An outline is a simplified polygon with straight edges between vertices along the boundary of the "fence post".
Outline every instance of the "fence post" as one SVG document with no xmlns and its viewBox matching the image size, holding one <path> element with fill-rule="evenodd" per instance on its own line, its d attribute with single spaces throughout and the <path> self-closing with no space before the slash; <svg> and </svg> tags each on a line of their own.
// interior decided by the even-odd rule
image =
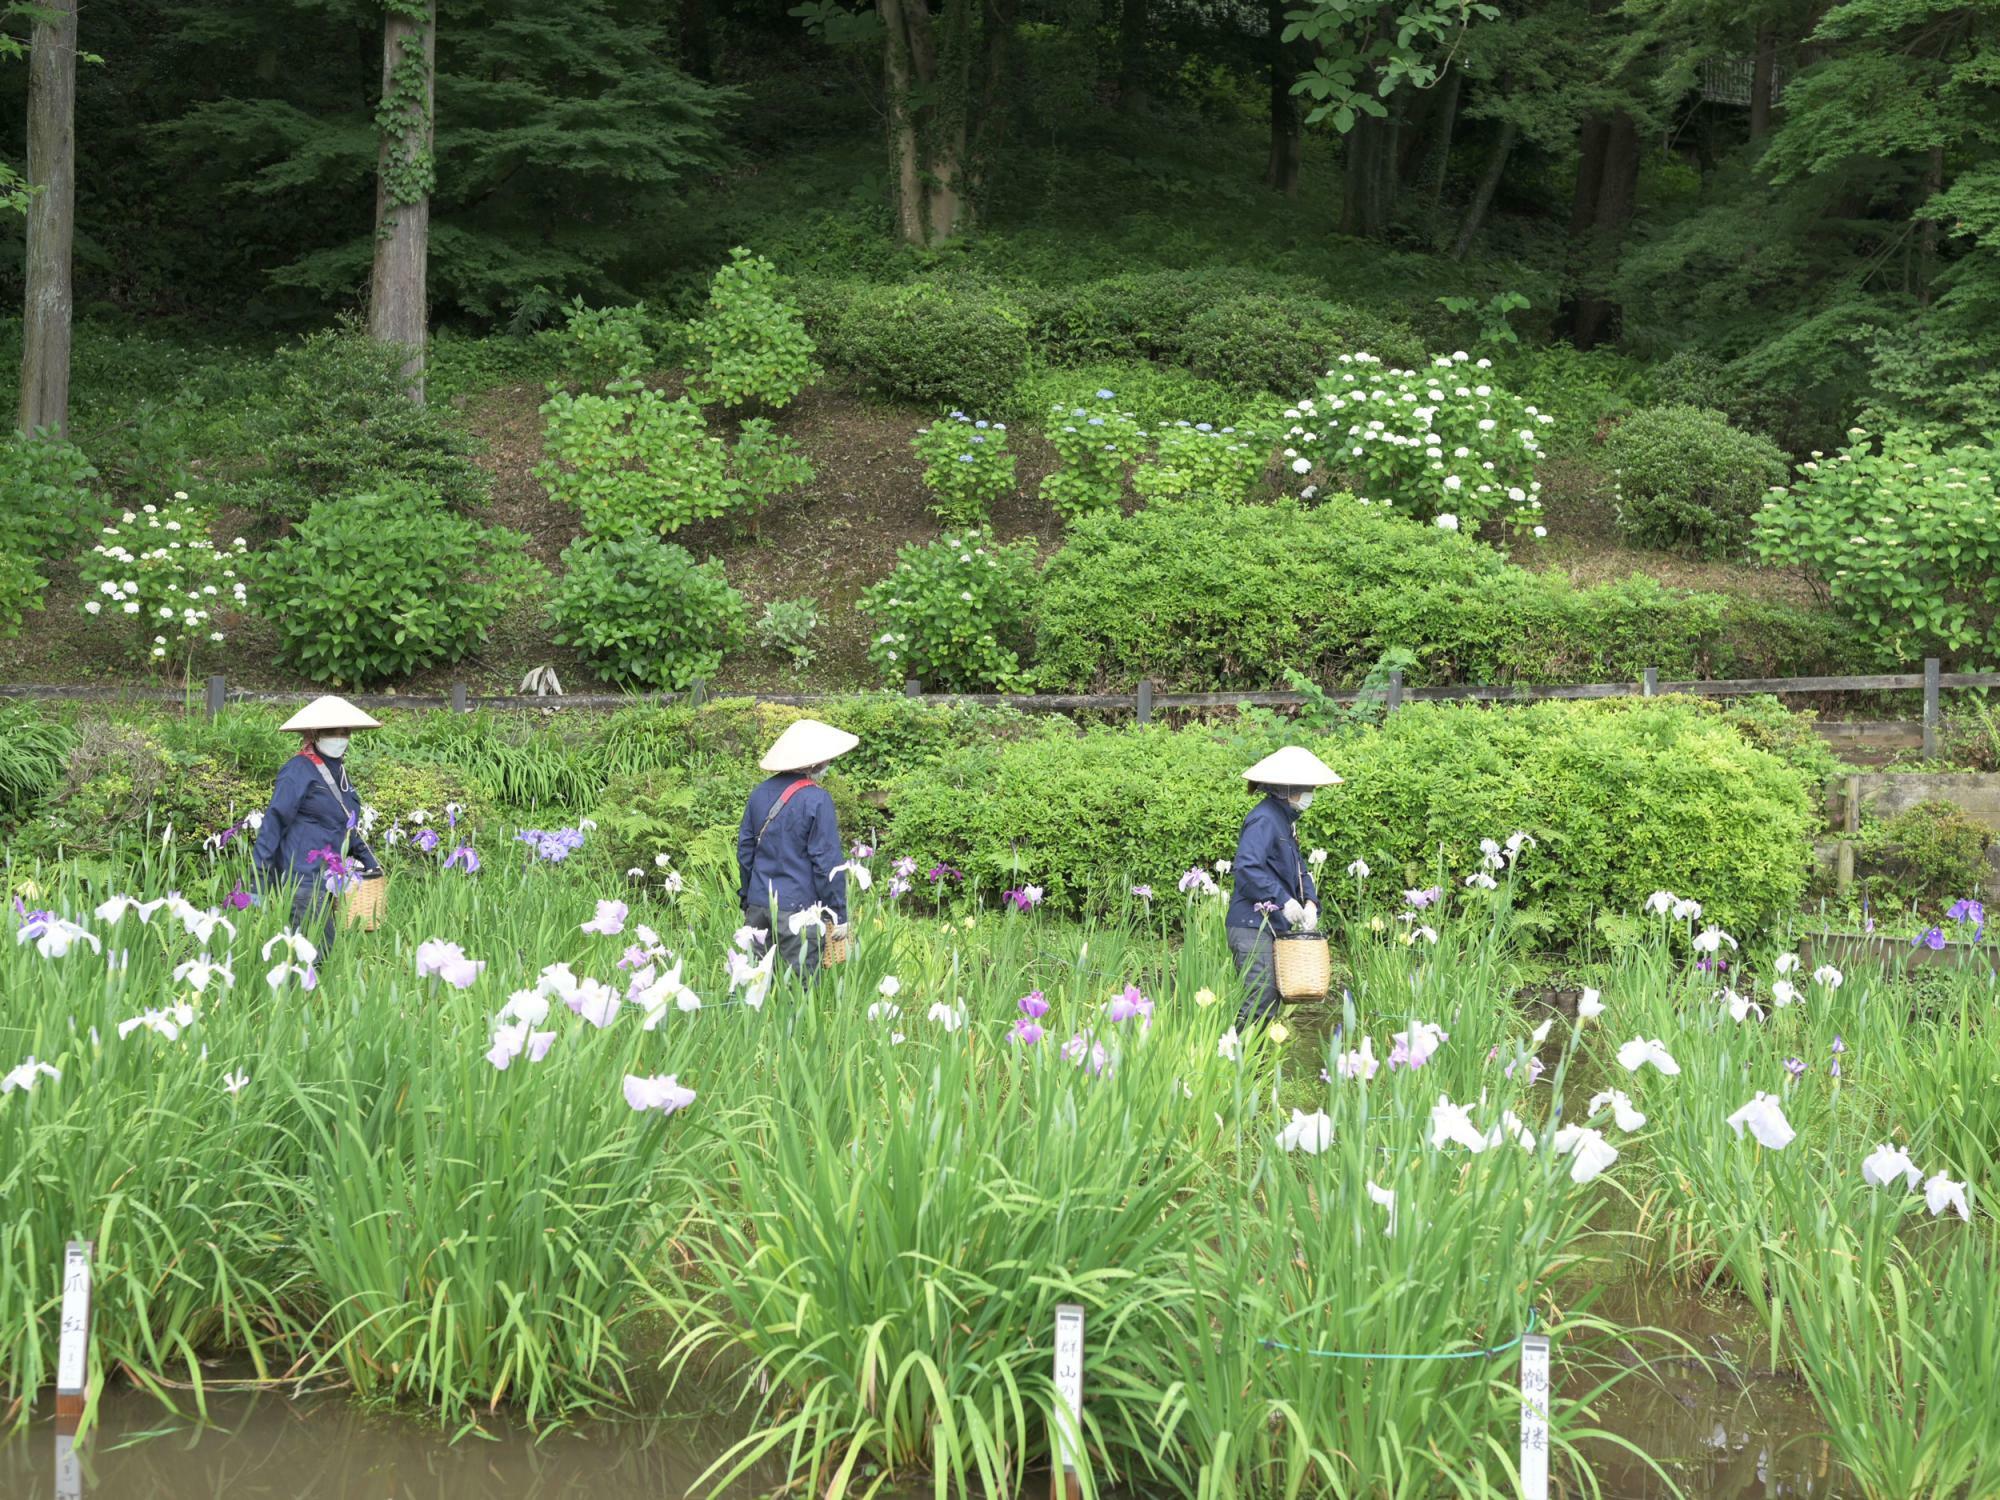
<svg viewBox="0 0 2000 1500">
<path fill-rule="evenodd" d="M 224 676 L 219 673 L 207 677 L 206 690 L 206 708 L 208 717 L 212 721 L 218 717 L 223 707 L 226 696 L 226 685 Z"/>
<path fill-rule="evenodd" d="M 922 691 L 921 680 L 914 676 L 905 678 L 904 689 L 904 696 L 911 698 L 921 697 Z"/>
<path fill-rule="evenodd" d="M 1388 683 L 1386 695 L 1386 712 L 1394 712 L 1402 706 L 1403 696 L 1403 672 L 1401 668 L 1392 668 L 1388 674 Z"/>
<path fill-rule="evenodd" d="M 1642 670 L 1641 695 L 1645 697 L 1651 697 L 1657 694 L 1658 671 L 1656 667 L 1649 666 Z"/>
<path fill-rule="evenodd" d="M 451 685 L 451 706 L 453 712 L 462 714 L 469 712 L 469 697 L 467 685 L 461 681 L 454 681 Z"/>
<path fill-rule="evenodd" d="M 1938 752 L 1937 738 L 1940 719 L 1940 660 L 1934 657 L 1925 659 L 1923 670 L 1922 752 L 1925 759 L 1934 759 Z"/>
<path fill-rule="evenodd" d="M 1135 710 L 1136 722 L 1141 725 L 1147 724 L 1153 715 L 1154 683 L 1149 679 L 1143 679 L 1137 684 Z"/>
<path fill-rule="evenodd" d="M 706 685 L 705 680 L 698 677 L 691 681 L 689 692 L 689 701 L 691 707 L 700 708 L 706 699 Z"/>
</svg>

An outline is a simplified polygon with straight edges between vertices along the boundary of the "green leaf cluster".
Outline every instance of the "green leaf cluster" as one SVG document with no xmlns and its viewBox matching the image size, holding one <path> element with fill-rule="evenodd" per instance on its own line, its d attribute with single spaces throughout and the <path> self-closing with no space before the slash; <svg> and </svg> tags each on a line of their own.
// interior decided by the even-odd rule
<svg viewBox="0 0 2000 1500">
<path fill-rule="evenodd" d="M 869 644 L 868 656 L 890 686 L 915 676 L 931 691 L 1006 691 L 1022 683 L 1020 649 L 1025 643 L 1025 612 L 1034 581 L 1034 548 L 1031 539 L 1000 546 L 985 528 L 971 528 L 929 544 L 901 547 L 896 568 L 863 595 L 858 607 L 882 627 Z"/>
<path fill-rule="evenodd" d="M 1123 502 L 1126 471 L 1144 454 L 1148 435 L 1133 415 L 1117 406 L 1115 392 L 1101 388 L 1084 404 L 1051 407 L 1044 422 L 1044 436 L 1057 453 L 1062 465 L 1043 479 L 1040 494 L 1068 522 L 1092 512 L 1117 509 Z"/>
<path fill-rule="evenodd" d="M 911 445 L 924 464 L 922 480 L 933 496 L 930 509 L 949 526 L 987 525 L 990 505 L 1016 488 L 1016 457 L 1008 449 L 1006 424 L 967 416 L 964 412 L 955 410 L 916 432 Z"/>
<path fill-rule="evenodd" d="M 741 595 L 729 585 L 720 562 L 697 563 L 685 548 L 639 530 L 621 535 L 584 537 L 565 549 L 561 558 L 564 571 L 548 605 L 557 643 L 571 646 L 609 680 L 677 692 L 714 675 L 725 653 L 743 644 L 746 609 Z"/>
<path fill-rule="evenodd" d="M 1679 550 L 1710 557 L 1736 556 L 1747 544 L 1755 516 L 1772 488 L 1783 486 L 1791 471 L 1784 455 L 1767 437 L 1733 427 L 1722 412 L 1683 405 L 1663 405 L 1641 409 L 1611 431 L 1604 448 L 1617 480 L 1616 521 L 1621 534 L 1640 546 Z"/>
<path fill-rule="evenodd" d="M 814 363 L 815 348 L 798 307 L 786 297 L 784 282 L 770 261 L 739 246 L 712 280 L 705 312 L 688 325 L 687 334 L 696 352 L 689 383 L 698 400 L 739 408 L 756 405 L 771 408 L 788 406 L 819 373 Z"/>
</svg>

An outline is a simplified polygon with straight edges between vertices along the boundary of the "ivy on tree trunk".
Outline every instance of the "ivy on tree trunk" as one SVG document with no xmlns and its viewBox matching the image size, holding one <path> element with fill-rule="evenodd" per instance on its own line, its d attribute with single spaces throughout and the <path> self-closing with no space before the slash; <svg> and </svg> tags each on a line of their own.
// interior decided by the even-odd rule
<svg viewBox="0 0 2000 1500">
<path fill-rule="evenodd" d="M 424 401 L 423 374 L 427 324 L 427 263 L 431 196 L 436 184 L 434 109 L 436 0 L 386 0 L 383 36 L 382 94 L 375 119 L 379 137 L 375 246 L 368 326 L 373 339 L 406 347 L 411 355 L 404 368 L 412 401 Z"/>
<path fill-rule="evenodd" d="M 31 42 L 27 139 L 27 213 L 23 344 L 18 421 L 22 432 L 62 434 L 67 426 L 73 301 L 72 264 L 75 212 L 75 73 L 77 57 L 77 0 L 45 0 L 36 10 Z"/>
<path fill-rule="evenodd" d="M 876 0 L 883 27 L 889 141 L 896 185 L 898 235 L 908 244 L 927 248 L 944 242 L 969 226 L 972 208 L 966 194 L 969 79 L 982 7 L 974 0 L 947 0 L 935 16 L 926 0 Z"/>
</svg>

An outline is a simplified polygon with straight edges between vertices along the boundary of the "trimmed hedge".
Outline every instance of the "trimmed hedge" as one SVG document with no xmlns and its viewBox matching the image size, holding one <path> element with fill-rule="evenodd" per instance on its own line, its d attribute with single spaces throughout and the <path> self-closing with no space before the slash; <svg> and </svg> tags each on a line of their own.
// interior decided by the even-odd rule
<svg viewBox="0 0 2000 1500">
<path fill-rule="evenodd" d="M 1313 745 L 1347 780 L 1318 799 L 1301 824 L 1302 842 L 1329 850 L 1325 885 L 1344 890 L 1342 871 L 1357 856 L 1369 862 L 1380 901 L 1394 902 L 1405 887 L 1442 883 L 1466 900 L 1462 876 L 1477 865 L 1479 840 L 1527 830 L 1540 845 L 1518 867 L 1515 902 L 1551 939 L 1573 941 L 1586 936 L 1600 911 L 1636 912 L 1650 891 L 1666 887 L 1702 900 L 1711 918 L 1743 936 L 1793 908 L 1806 888 L 1814 812 L 1811 775 L 1753 746 L 1709 706 L 1672 698 L 1483 709 L 1464 705 L 1412 705 L 1374 729 L 1352 730 Z M 1118 904 L 1134 881 L 1148 884 L 1169 903 L 1182 870 L 1229 856 L 1250 801 L 1239 770 L 1269 747 L 1209 728 L 1151 728 L 1047 734 L 1005 745 L 974 745 L 906 781 L 893 800 L 892 848 L 927 865 L 946 861 L 990 889 L 1032 880 L 1059 911 L 1102 910 Z"/>
<path fill-rule="evenodd" d="M 1111 513 L 1081 518 L 1045 567 L 1036 607 L 1038 681 L 1051 691 L 1122 688 L 1143 677 L 1182 690 L 1258 689 L 1281 683 L 1289 668 L 1323 684 L 1357 682 L 1391 648 L 1415 653 L 1414 683 L 1554 682 L 1634 679 L 1648 665 L 1673 678 L 1819 672 L 1862 663 L 1835 616 L 1721 595 L 1672 591 L 1643 576 L 1582 590 L 1561 575 L 1529 572 L 1472 539 L 1338 498 L 1311 510 L 1292 500 L 1254 507 L 1200 499 L 1156 503 L 1129 517 Z"/>
</svg>

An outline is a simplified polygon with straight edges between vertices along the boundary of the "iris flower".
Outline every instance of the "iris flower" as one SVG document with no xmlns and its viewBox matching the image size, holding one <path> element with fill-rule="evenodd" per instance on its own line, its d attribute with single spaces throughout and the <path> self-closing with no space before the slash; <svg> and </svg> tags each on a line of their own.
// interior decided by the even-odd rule
<svg viewBox="0 0 2000 1500">
<path fill-rule="evenodd" d="M 77 943 L 86 943 L 96 953 L 102 953 L 101 941 L 81 925 L 64 918 L 39 913 L 34 915 L 17 930 L 17 944 L 33 940 L 39 953 L 45 958 L 63 958 Z"/>
<path fill-rule="evenodd" d="M 622 933 L 629 908 L 623 901 L 599 899 L 596 903 L 595 915 L 579 925 L 581 931 L 603 935 L 615 935 Z"/>
<path fill-rule="evenodd" d="M 1914 1190 L 1923 1176 L 1905 1150 L 1883 1142 L 1862 1161 L 1861 1171 L 1865 1182 L 1874 1187 L 1883 1188 L 1895 1185 L 1899 1177 L 1905 1190 Z"/>
<path fill-rule="evenodd" d="M 59 1069 L 30 1055 L 26 1060 L 0 1078 L 0 1095 L 19 1089 L 30 1093 L 41 1075 L 60 1081 L 62 1075 Z"/>
<path fill-rule="evenodd" d="M 1023 997 L 1017 1002 L 1018 1008 L 1025 1017 L 1038 1020 L 1047 1014 L 1049 1005 L 1041 990 L 1035 990 Z"/>
<path fill-rule="evenodd" d="M 1149 1024 L 1155 1004 L 1135 986 L 1127 985 L 1121 994 L 1113 997 L 1108 1006 L 1107 1015 L 1112 1022 L 1121 1023 L 1138 1018 Z"/>
<path fill-rule="evenodd" d="M 176 966 L 172 974 L 177 983 L 186 983 L 195 990 L 205 992 L 210 982 L 220 975 L 223 989 L 233 986 L 233 973 L 226 962 L 212 961 L 205 956 L 200 958 L 186 961 Z"/>
<path fill-rule="evenodd" d="M 499 1013 L 500 1018 L 533 1025 L 537 1025 L 546 1020 L 550 1012 L 550 1000 L 540 992 L 531 990 L 519 990 L 512 994 L 508 1002 Z"/>
<path fill-rule="evenodd" d="M 1617 1049 L 1617 1061 L 1629 1072 L 1636 1072 L 1648 1062 L 1658 1071 L 1669 1076 L 1677 1076 L 1682 1070 L 1660 1040 L 1635 1037 Z"/>
<path fill-rule="evenodd" d="M 1488 1138 L 1473 1126 L 1468 1110 L 1451 1103 L 1447 1095 L 1440 1094 L 1437 1104 L 1432 1108 L 1430 1116 L 1431 1132 L 1430 1140 L 1433 1149 L 1440 1149 L 1450 1144 L 1458 1144 L 1475 1153 L 1485 1150 Z"/>
<path fill-rule="evenodd" d="M 553 1031 L 533 1031 L 530 1023 L 524 1020 L 497 1028 L 492 1045 L 485 1054 L 487 1061 L 498 1071 L 506 1071 L 514 1060 L 525 1053 L 531 1063 L 539 1063 L 546 1055 L 556 1037 Z"/>
<path fill-rule="evenodd" d="M 1597 1130 L 1584 1126 L 1568 1125 L 1558 1130 L 1552 1141 L 1557 1154 L 1564 1154 L 1572 1157 L 1570 1174 L 1572 1181 L 1580 1185 L 1590 1181 L 1599 1175 L 1617 1160 L 1618 1152 Z"/>
<path fill-rule="evenodd" d="M 1030 885 L 1003 893 L 1003 899 L 1014 904 L 1018 911 L 1025 912 L 1032 910 L 1044 900 L 1044 893 L 1042 887 Z"/>
<path fill-rule="evenodd" d="M 1837 990 L 1844 983 L 1844 976 L 1837 967 L 1830 965 L 1821 965 L 1813 971 L 1812 978 L 1814 982 L 1832 990 Z"/>
<path fill-rule="evenodd" d="M 163 1010 L 148 1010 L 140 1016 L 121 1022 L 118 1027 L 118 1034 L 121 1040 L 128 1038 L 133 1031 L 142 1027 L 155 1032 L 170 1041 L 178 1039 L 182 1030 L 194 1022 L 196 1014 L 191 1006 L 181 1003 Z"/>
<path fill-rule="evenodd" d="M 1646 1124 L 1647 1116 L 1635 1108 L 1629 1096 L 1620 1090 L 1607 1090 L 1598 1093 L 1589 1100 L 1586 1112 L 1586 1118 L 1594 1117 L 1600 1110 L 1608 1106 L 1612 1111 L 1614 1123 L 1619 1130 L 1629 1133 L 1638 1130 Z"/>
<path fill-rule="evenodd" d="M 595 979 L 587 977 L 579 981 L 571 992 L 561 997 L 568 1008 L 597 1029 L 604 1029 L 612 1023 L 624 1001 L 617 991 Z"/>
<path fill-rule="evenodd" d="M 1038 1022 L 1027 1017 L 1022 1017 L 1015 1022 L 1009 1033 L 1011 1040 L 1023 1045 L 1035 1045 L 1045 1037 L 1045 1030 Z"/>
<path fill-rule="evenodd" d="M 1785 1117 L 1779 1099 L 1767 1093 L 1757 1092 L 1751 1100 L 1728 1117 L 1727 1121 L 1740 1140 L 1746 1127 L 1761 1146 L 1773 1150 L 1781 1150 L 1795 1138 L 1796 1132 Z"/>
<path fill-rule="evenodd" d="M 1599 1018 L 1604 1014 L 1606 1008 L 1602 1002 L 1599 989 L 1585 987 L 1580 993 L 1577 1012 L 1580 1021 Z"/>
<path fill-rule="evenodd" d="M 415 957 L 416 970 L 419 977 L 434 977 L 460 990 L 471 987 L 485 967 L 485 962 L 470 960 L 458 944 L 431 938 L 418 946 Z"/>
<path fill-rule="evenodd" d="M 1290 1122 L 1276 1136 L 1278 1147 L 1287 1152 L 1301 1151 L 1315 1156 L 1331 1143 L 1333 1132 L 1330 1117 L 1323 1111 L 1316 1111 L 1309 1115 L 1294 1108 Z"/>
<path fill-rule="evenodd" d="M 900 1007 L 892 1001 L 882 1000 L 870 1004 L 866 1012 L 867 1019 L 871 1022 L 897 1019 L 901 1013 Z"/>
<path fill-rule="evenodd" d="M 1796 952 L 1787 952 L 1779 954 L 1774 962 L 1774 970 L 1781 975 L 1786 975 L 1797 971 L 1801 968 L 1802 961 Z"/>
<path fill-rule="evenodd" d="M 753 965 L 741 952 L 732 950 L 728 957 L 729 983 L 731 994 L 741 987 L 743 991 L 743 1003 L 754 1010 L 761 1010 L 773 982 L 776 948 L 766 950 L 763 958 Z"/>
<path fill-rule="evenodd" d="M 670 1115 L 690 1105 L 697 1097 L 696 1091 L 678 1084 L 676 1074 L 643 1077 L 627 1074 L 623 1081 L 623 1097 L 634 1111 L 658 1110 L 665 1115 Z"/>
<path fill-rule="evenodd" d="M 845 874 L 850 879 L 864 892 L 872 888 L 873 876 L 867 867 L 856 860 L 850 860 L 834 867 L 829 873 L 829 877 Z"/>
<path fill-rule="evenodd" d="M 1396 1195 L 1393 1190 L 1382 1188 L 1371 1180 L 1366 1183 L 1366 1191 L 1373 1202 L 1387 1210 L 1388 1219 L 1384 1232 L 1386 1236 L 1393 1236 L 1396 1228 Z"/>
<path fill-rule="evenodd" d="M 226 1092 L 232 1095 L 240 1093 L 251 1082 L 248 1074 L 239 1070 L 225 1073 L 222 1082 L 222 1086 Z"/>
<path fill-rule="evenodd" d="M 1737 942 L 1731 935 L 1717 926 L 1710 925 L 1692 939 L 1692 948 L 1698 953 L 1709 955 L 1716 955 L 1725 945 L 1733 951 L 1738 947 Z"/>
<path fill-rule="evenodd" d="M 1387 1061 L 1390 1068 L 1405 1067 L 1413 1070 L 1424 1066 L 1449 1035 L 1439 1024 L 1430 1022 L 1418 1022 L 1405 1032 L 1395 1033 L 1392 1038 L 1392 1051 Z M 1364 1037 L 1364 1049 L 1368 1043 Z"/>
<path fill-rule="evenodd" d="M 1218 1041 L 1218 1054 L 1222 1059 L 1233 1062 L 1241 1060 L 1241 1039 L 1235 1027 L 1233 1026 L 1222 1034 Z"/>
<path fill-rule="evenodd" d="M 1927 1205 L 1932 1216 L 1940 1216 L 1949 1208 L 1956 1211 L 1963 1221 L 1971 1221 L 1966 1184 L 1948 1179 L 1940 1171 L 1925 1182 L 1924 1189 Z"/>
<path fill-rule="evenodd" d="M 966 1010 L 962 1000 L 955 1004 L 948 1004 L 942 1001 L 933 1003 L 927 1014 L 928 1019 L 939 1024 L 948 1032 L 955 1032 L 963 1027 L 966 1021 Z"/>
<path fill-rule="evenodd" d="M 1177 887 L 1182 894 L 1213 895 L 1219 893 L 1215 882 L 1208 872 L 1198 867 L 1191 867 L 1180 877 Z"/>
<path fill-rule="evenodd" d="M 1779 979 L 1772 982 L 1771 993 L 1773 1003 L 1781 1009 L 1795 1002 L 1799 995 L 1794 985 L 1789 980 Z"/>
<path fill-rule="evenodd" d="M 1753 1012 L 1760 1021 L 1764 1018 L 1764 1010 L 1746 997 L 1729 988 L 1722 990 L 1722 997 L 1734 1022 L 1741 1023 Z"/>
<path fill-rule="evenodd" d="M 1346 868 L 1346 872 L 1352 877 L 1358 880 L 1365 880 L 1373 873 L 1363 858 L 1355 858 Z M 1312 852 L 1320 858 L 1314 867 L 1318 869 L 1318 863 L 1323 863 L 1326 856 L 1324 850 L 1316 850 Z M 1314 862 L 1309 855 L 1309 864 Z"/>
</svg>

